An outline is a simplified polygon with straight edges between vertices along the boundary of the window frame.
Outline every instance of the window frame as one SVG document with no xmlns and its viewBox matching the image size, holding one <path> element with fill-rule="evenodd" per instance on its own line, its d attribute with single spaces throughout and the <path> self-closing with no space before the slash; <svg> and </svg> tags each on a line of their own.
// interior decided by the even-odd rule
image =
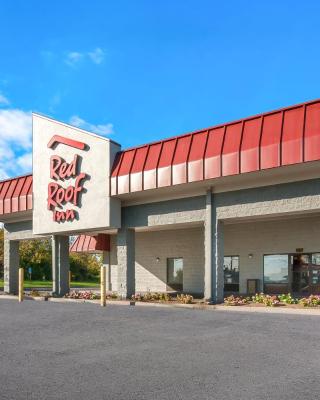
<svg viewBox="0 0 320 400">
<path fill-rule="evenodd" d="M 263 283 L 264 285 L 269 283 L 273 285 L 288 285 L 290 280 L 290 269 L 289 271 L 290 263 L 290 256 L 293 254 L 291 253 L 275 253 L 271 254 L 263 254 Z M 288 275 L 287 282 L 277 282 L 279 283 L 271 282 L 265 282 L 265 257 L 269 257 L 267 256 L 287 256 L 287 261 Z"/>
<path fill-rule="evenodd" d="M 184 272 L 184 258 L 180 256 L 181 257 L 167 257 L 166 260 L 166 284 L 169 289 L 177 291 L 183 291 Z M 182 260 L 182 283 L 179 283 L 169 282 L 169 260 Z"/>
<path fill-rule="evenodd" d="M 231 258 L 231 262 L 232 262 L 232 258 L 238 258 L 238 266 L 239 282 L 237 283 L 229 283 L 229 284 L 225 282 L 225 267 L 224 269 L 225 261 L 223 266 L 224 278 L 224 291 L 227 292 L 232 292 L 239 293 L 240 291 L 240 255 L 238 254 L 234 254 L 232 255 L 224 255 L 224 261 L 226 257 L 227 258 Z"/>
</svg>

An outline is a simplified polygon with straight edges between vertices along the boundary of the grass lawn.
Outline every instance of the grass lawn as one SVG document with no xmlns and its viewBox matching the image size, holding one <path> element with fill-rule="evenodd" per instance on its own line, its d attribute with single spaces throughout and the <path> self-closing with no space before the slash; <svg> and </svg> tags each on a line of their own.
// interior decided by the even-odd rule
<svg viewBox="0 0 320 400">
<path fill-rule="evenodd" d="M 25 288 L 37 288 L 35 287 L 44 288 L 51 288 L 52 286 L 52 281 L 36 281 L 38 280 L 33 281 L 25 280 Z M 99 287 L 99 283 L 97 282 L 71 282 L 71 288 L 78 287 L 76 288 Z M 0 288 L 3 288 L 4 284 L 3 280 L 0 280 Z"/>
</svg>

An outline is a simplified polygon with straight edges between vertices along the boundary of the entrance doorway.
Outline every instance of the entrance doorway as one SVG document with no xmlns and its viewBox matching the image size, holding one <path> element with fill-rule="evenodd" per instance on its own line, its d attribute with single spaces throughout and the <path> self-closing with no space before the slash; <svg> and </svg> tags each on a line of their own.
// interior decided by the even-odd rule
<svg viewBox="0 0 320 400">
<path fill-rule="evenodd" d="M 295 254 L 290 256 L 290 263 L 292 274 L 292 292 L 300 294 L 311 294 L 320 293 L 320 253 L 309 253 L 305 254 Z"/>
<path fill-rule="evenodd" d="M 264 255 L 264 292 L 272 294 L 286 293 L 290 292 L 299 295 L 320 294 L 320 253 L 294 253 L 292 254 Z"/>
</svg>

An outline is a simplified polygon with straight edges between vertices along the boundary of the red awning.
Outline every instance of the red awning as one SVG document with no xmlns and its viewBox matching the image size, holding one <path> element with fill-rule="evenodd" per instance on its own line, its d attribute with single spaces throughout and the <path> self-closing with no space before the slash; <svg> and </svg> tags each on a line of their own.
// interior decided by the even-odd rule
<svg viewBox="0 0 320 400">
<path fill-rule="evenodd" d="M 32 210 L 32 175 L 28 175 L 10 179 L 0 182 L 0 215 L 23 211 Z"/>
<path fill-rule="evenodd" d="M 83 235 L 79 235 L 74 242 L 70 245 L 69 252 L 88 252 L 95 253 L 103 251 L 110 251 L 110 236 L 106 234 L 99 234 L 95 236 Z"/>
</svg>

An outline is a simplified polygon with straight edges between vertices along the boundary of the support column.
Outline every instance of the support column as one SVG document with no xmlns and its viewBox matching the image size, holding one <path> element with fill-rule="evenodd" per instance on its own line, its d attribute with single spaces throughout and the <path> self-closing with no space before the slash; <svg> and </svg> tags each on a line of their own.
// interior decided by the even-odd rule
<svg viewBox="0 0 320 400">
<path fill-rule="evenodd" d="M 205 266 L 204 277 L 204 297 L 206 301 L 213 303 L 219 303 L 223 302 L 224 281 L 223 268 L 224 250 L 223 227 L 223 222 L 218 220 L 216 214 L 216 210 L 214 202 L 214 196 L 210 190 L 208 190 L 206 196 L 206 211 L 204 227 Z"/>
<path fill-rule="evenodd" d="M 4 238 L 4 292 L 17 295 L 18 293 L 18 282 L 19 260 L 19 241 L 14 241 Z"/>
<path fill-rule="evenodd" d="M 53 289 L 53 293 L 57 296 L 63 296 L 69 292 L 69 271 L 70 267 L 69 260 L 69 236 L 53 235 L 52 238 L 52 267 Z"/>
<path fill-rule="evenodd" d="M 110 252 L 108 251 L 103 251 L 102 256 L 102 262 L 103 266 L 107 269 L 106 272 L 106 288 L 107 292 L 110 291 L 111 291 L 111 273 L 110 256 Z"/>
<path fill-rule="evenodd" d="M 118 272 L 118 291 L 119 295 L 123 298 L 131 298 L 132 295 L 135 294 L 135 234 L 134 230 L 130 229 L 123 228 L 118 231 L 117 238 L 117 250 Z"/>
</svg>

